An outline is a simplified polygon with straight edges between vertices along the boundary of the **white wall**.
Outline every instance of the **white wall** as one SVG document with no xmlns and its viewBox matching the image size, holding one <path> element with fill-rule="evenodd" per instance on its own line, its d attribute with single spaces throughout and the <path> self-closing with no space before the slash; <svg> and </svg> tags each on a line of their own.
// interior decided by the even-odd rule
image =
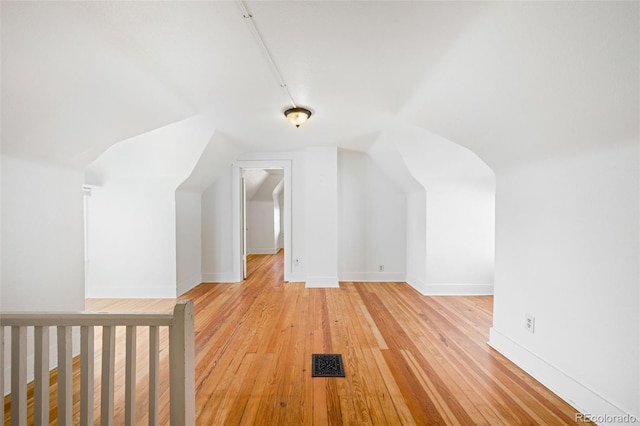
<svg viewBox="0 0 640 426">
<path fill-rule="evenodd" d="M 424 220 L 424 234 L 420 236 L 412 235 L 410 245 L 426 255 L 421 262 L 412 252 L 407 259 L 410 264 L 409 283 L 425 295 L 448 295 L 493 294 L 495 212 L 495 176 L 492 170 L 473 152 L 431 132 L 419 128 L 394 130 L 395 145 L 409 171 L 425 190 L 425 207 L 421 208 L 417 206 L 421 191 L 413 191 L 411 227 L 418 231 L 423 227 L 417 222 Z"/>
<path fill-rule="evenodd" d="M 274 204 L 272 200 L 269 201 L 249 201 L 247 204 L 247 253 L 254 254 L 273 254 L 278 250 L 275 245 L 274 232 Z"/>
<path fill-rule="evenodd" d="M 291 229 L 291 277 L 290 281 L 306 281 L 306 263 L 307 249 L 306 226 L 306 219 L 307 205 L 305 201 L 307 186 L 306 164 L 308 160 L 307 159 L 306 153 L 295 153 L 292 157 L 291 207 L 292 208 Z"/>
<path fill-rule="evenodd" d="M 212 137 L 214 129 L 203 117 L 195 116 L 119 143 L 111 147 L 86 169 L 88 173 L 99 185 L 94 188 L 89 198 L 88 243 L 89 259 L 87 297 L 176 297 L 177 285 L 176 188 L 189 177 Z M 183 269 L 189 277 L 182 277 L 192 282 L 197 278 L 192 265 L 184 265 Z"/>
<path fill-rule="evenodd" d="M 202 282 L 202 271 L 201 252 L 202 254 L 201 217 L 202 208 L 201 203 L 201 193 L 195 192 L 178 190 L 175 194 L 176 200 L 176 243 L 177 287 L 177 295 L 181 295 Z"/>
<path fill-rule="evenodd" d="M 216 132 L 210 140 L 188 178 L 180 184 L 176 192 L 177 224 L 176 228 L 177 240 L 178 295 L 182 293 L 191 286 L 203 281 L 232 281 L 229 277 L 224 277 L 225 260 L 221 260 L 221 264 L 216 263 L 215 253 L 225 256 L 230 254 L 230 248 L 226 251 L 214 249 L 215 241 L 211 237 L 212 227 L 216 226 L 211 216 L 212 208 L 212 189 L 219 177 L 230 171 L 229 163 L 238 156 L 241 149 L 235 141 L 231 140 L 220 132 Z M 219 217 L 226 214 L 230 218 L 230 208 L 228 212 L 224 211 L 216 212 L 214 217 Z M 223 226 L 230 230 L 232 225 L 222 221 Z M 215 272 L 218 267 L 222 268 L 219 273 Z M 225 188 L 230 198 L 229 188 Z M 193 194 L 198 194 L 198 201 Z M 230 185 L 229 176 L 226 183 Z"/>
<path fill-rule="evenodd" d="M 422 288 L 426 282 L 426 229 L 426 193 L 423 188 L 407 193 L 407 200 L 406 239 L 407 243 L 406 248 L 406 282 L 416 289 Z"/>
<path fill-rule="evenodd" d="M 402 156 L 396 147 L 397 135 L 391 132 L 385 132 L 368 148 L 367 153 L 378 168 L 384 172 L 406 195 L 406 250 L 405 281 L 415 288 L 421 288 L 426 281 L 426 194 L 424 186 L 420 183 L 416 179 L 409 171 Z"/>
<path fill-rule="evenodd" d="M 406 196 L 372 160 L 367 154 L 348 150 L 339 150 L 338 161 L 338 262 L 339 280 L 344 281 L 404 281 L 406 266 Z"/>
<path fill-rule="evenodd" d="M 338 177 L 337 168 L 338 156 L 336 147 L 311 147 L 306 150 L 307 157 L 306 162 L 306 213 L 305 217 L 306 227 L 306 269 L 307 273 L 306 282 L 306 287 L 338 287 L 338 206 Z"/>
<path fill-rule="evenodd" d="M 1 162 L 1 187 L 2 201 L 1 218 L 2 226 L 1 252 L 0 311 L 79 311 L 84 309 L 84 280 L 83 193 L 82 189 L 83 175 L 81 171 L 51 164 L 16 158 L 2 153 Z M 9 390 L 10 350 L 10 334 L 7 329 L 5 336 L 5 365 L 0 367 L 5 369 L 5 390 Z M 27 379 L 33 378 L 33 344 L 29 336 L 27 349 L 28 365 Z M 55 334 L 52 329 L 50 356 L 51 366 L 56 362 L 56 343 Z"/>
<path fill-rule="evenodd" d="M 108 186 L 93 188 L 88 201 L 90 214 L 88 230 L 89 242 L 89 261 L 87 297 L 91 298 L 146 297 L 176 297 L 176 219 L 175 190 L 170 183 L 135 181 L 111 182 Z"/>
<path fill-rule="evenodd" d="M 594 414 L 631 413 L 640 419 L 640 339 L 639 272 L 638 268 L 640 231 L 639 220 L 640 174 L 638 144 L 607 148 L 570 157 L 544 161 L 498 174 L 495 301 L 494 324 L 491 334 L 491 344 L 576 407 Z M 535 315 L 535 334 L 530 334 L 524 327 L 525 313 Z"/>
<path fill-rule="evenodd" d="M 428 294 L 492 294 L 494 277 L 495 201 L 495 182 L 492 176 L 485 179 L 426 179 L 426 189 L 426 284 L 423 291 Z"/>
<path fill-rule="evenodd" d="M 82 171 L 17 158 L 2 154 L 2 165 L 2 252 L 1 310 L 17 311 L 44 310 L 48 311 L 69 310 L 80 310 L 84 308 L 84 249 Z"/>
<path fill-rule="evenodd" d="M 236 280 L 233 267 L 232 234 L 233 228 L 231 182 L 231 166 L 227 166 L 220 173 L 217 180 L 202 193 L 202 215 L 201 219 L 202 239 L 202 278 L 204 282 L 232 282 Z"/>
</svg>

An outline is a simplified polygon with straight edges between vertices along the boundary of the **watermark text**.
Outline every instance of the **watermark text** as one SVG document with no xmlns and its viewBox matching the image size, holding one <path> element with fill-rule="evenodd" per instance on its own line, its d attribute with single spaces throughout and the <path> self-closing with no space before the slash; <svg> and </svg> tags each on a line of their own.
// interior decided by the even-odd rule
<svg viewBox="0 0 640 426">
<path fill-rule="evenodd" d="M 600 414 L 582 413 L 575 413 L 575 422 L 591 422 L 599 424 L 603 423 L 630 424 L 637 423 L 640 421 L 634 416 L 629 414 L 619 415 Z"/>
</svg>

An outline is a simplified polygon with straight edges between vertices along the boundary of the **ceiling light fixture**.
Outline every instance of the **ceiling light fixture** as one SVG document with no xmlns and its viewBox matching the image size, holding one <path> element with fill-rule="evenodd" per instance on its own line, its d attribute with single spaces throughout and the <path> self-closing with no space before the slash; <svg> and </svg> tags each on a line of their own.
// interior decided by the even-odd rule
<svg viewBox="0 0 640 426">
<path fill-rule="evenodd" d="M 284 111 L 284 114 L 288 120 L 290 122 L 298 128 L 309 119 L 311 115 L 311 111 L 305 108 L 299 107 L 293 107 L 295 108 L 290 108 Z"/>
<path fill-rule="evenodd" d="M 288 120 L 298 128 L 302 124 L 308 120 L 311 115 L 311 110 L 297 106 L 282 75 L 261 35 L 256 26 L 253 15 L 249 12 L 243 0 L 238 0 L 237 3 L 245 20 L 249 25 L 249 27 L 256 41 L 263 52 L 281 89 L 286 93 L 291 103 L 292 107 L 284 111 L 284 114 Z"/>
</svg>

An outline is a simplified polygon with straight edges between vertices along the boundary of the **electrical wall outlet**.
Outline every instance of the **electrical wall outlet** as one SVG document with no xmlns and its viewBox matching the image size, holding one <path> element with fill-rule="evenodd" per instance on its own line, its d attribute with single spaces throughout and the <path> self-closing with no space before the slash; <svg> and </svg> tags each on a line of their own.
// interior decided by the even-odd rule
<svg viewBox="0 0 640 426">
<path fill-rule="evenodd" d="M 529 332 L 534 333 L 535 331 L 535 317 L 532 315 L 527 313 L 526 315 L 525 313 L 525 327 Z"/>
<path fill-rule="evenodd" d="M 385 265 L 381 264 L 379 266 L 379 272 L 384 272 L 384 266 Z"/>
</svg>

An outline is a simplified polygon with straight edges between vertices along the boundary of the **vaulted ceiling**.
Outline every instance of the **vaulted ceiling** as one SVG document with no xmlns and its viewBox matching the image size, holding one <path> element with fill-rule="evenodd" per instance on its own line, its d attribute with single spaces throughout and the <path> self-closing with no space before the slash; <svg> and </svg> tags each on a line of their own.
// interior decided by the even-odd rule
<svg viewBox="0 0 640 426">
<path fill-rule="evenodd" d="M 289 150 L 325 144 L 366 151 L 380 139 L 393 140 L 423 130 L 471 149 L 495 169 L 604 146 L 612 141 L 633 141 L 637 137 L 639 56 L 639 8 L 636 2 L 521 2 L 265 1 L 245 2 L 296 103 L 313 109 L 312 119 L 298 130 L 285 121 L 282 112 L 291 102 L 278 83 L 237 2 L 1 2 L 2 22 L 2 150 L 10 154 L 40 158 L 85 167 L 109 147 L 121 141 L 196 115 L 204 116 L 220 134 L 244 151 Z"/>
</svg>

